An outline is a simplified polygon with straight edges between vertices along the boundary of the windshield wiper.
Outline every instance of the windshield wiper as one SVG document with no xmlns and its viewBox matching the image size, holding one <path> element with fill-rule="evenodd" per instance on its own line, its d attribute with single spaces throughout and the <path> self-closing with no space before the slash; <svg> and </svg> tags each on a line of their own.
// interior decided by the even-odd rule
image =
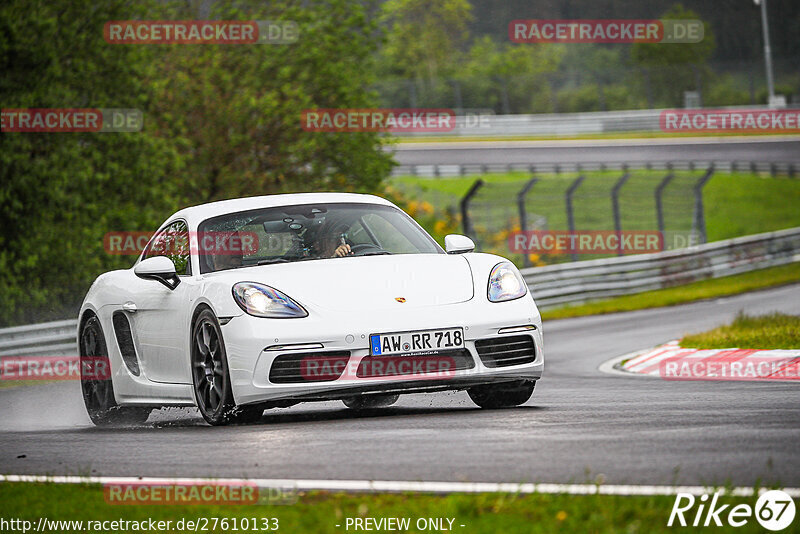
<svg viewBox="0 0 800 534">
<path fill-rule="evenodd" d="M 283 258 L 271 258 L 269 259 L 264 259 L 257 262 L 256 265 L 264 265 L 280 263 L 288 263 L 290 260 Z"/>
<path fill-rule="evenodd" d="M 370 252 L 362 254 L 356 255 L 359 256 L 368 256 L 385 255 L 389 255 L 393 254 L 387 251 L 377 251 L 375 252 Z"/>
</svg>

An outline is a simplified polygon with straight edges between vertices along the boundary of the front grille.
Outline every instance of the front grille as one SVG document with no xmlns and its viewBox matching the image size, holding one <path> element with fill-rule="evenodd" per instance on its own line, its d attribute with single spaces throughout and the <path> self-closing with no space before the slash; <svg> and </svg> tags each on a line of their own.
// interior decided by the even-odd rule
<svg viewBox="0 0 800 534">
<path fill-rule="evenodd" d="M 476 349 L 485 367 L 494 368 L 525 364 L 533 362 L 536 358 L 536 351 L 534 342 L 532 337 L 528 335 L 518 335 L 516 336 L 508 336 L 477 340 L 475 344 Z"/>
<path fill-rule="evenodd" d="M 451 372 L 460 370 L 471 369 L 475 367 L 475 363 L 469 351 L 465 349 L 450 351 L 434 355 L 412 356 L 367 356 L 362 359 L 357 369 L 357 378 L 370 378 L 400 376 L 411 376 L 437 374 L 441 374 L 443 378 L 449 377 Z"/>
<path fill-rule="evenodd" d="M 350 357 L 350 351 L 329 351 L 331 352 L 297 353 L 282 354 L 276 357 L 270 369 L 269 378 L 270 382 L 280 384 L 290 383 L 327 382 L 337 380 L 345 370 Z"/>
</svg>

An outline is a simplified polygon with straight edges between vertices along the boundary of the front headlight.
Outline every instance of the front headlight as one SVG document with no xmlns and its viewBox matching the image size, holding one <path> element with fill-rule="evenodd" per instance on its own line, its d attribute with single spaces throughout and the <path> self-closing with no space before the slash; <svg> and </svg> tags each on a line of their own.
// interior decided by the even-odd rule
<svg viewBox="0 0 800 534">
<path fill-rule="evenodd" d="M 243 311 L 253 316 L 269 318 L 292 318 L 309 316 L 307 311 L 286 295 L 276 289 L 262 284 L 251 282 L 241 282 L 234 285 L 232 289 L 234 299 Z"/>
<path fill-rule="evenodd" d="M 489 278 L 488 293 L 488 299 L 492 302 L 500 302 L 517 299 L 523 296 L 527 293 L 527 287 L 524 280 L 519 272 L 514 265 L 509 262 L 503 262 L 496 265 L 492 270 Z"/>
</svg>

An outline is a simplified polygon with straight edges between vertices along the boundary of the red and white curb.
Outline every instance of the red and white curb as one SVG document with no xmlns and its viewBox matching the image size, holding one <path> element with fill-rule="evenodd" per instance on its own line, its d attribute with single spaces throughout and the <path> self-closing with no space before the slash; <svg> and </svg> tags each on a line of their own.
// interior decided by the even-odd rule
<svg viewBox="0 0 800 534">
<path fill-rule="evenodd" d="M 514 483 L 423 481 L 356 480 L 271 479 L 220 479 L 186 478 L 120 477 L 48 476 L 29 475 L 0 475 L 0 483 L 9 482 L 122 485 L 129 484 L 176 485 L 196 484 L 253 485 L 261 489 L 284 489 L 291 488 L 297 491 L 326 491 L 360 493 L 469 493 L 555 494 L 586 495 L 621 495 L 638 496 L 661 495 L 671 496 L 681 493 L 701 494 L 719 492 L 726 495 L 747 497 L 766 492 L 770 488 L 695 486 L 586 484 Z M 800 488 L 782 488 L 785 492 L 794 498 L 800 498 Z"/>
<path fill-rule="evenodd" d="M 602 364 L 598 369 L 604 372 L 618 375 L 651 377 L 672 380 L 700 379 L 705 380 L 760 380 L 800 382 L 800 350 L 765 350 L 732 348 L 728 349 L 698 349 L 681 347 L 676 339 L 662 345 L 617 357 Z M 695 376 L 690 375 L 695 370 L 699 370 Z M 714 370 L 718 375 L 710 374 Z"/>
</svg>

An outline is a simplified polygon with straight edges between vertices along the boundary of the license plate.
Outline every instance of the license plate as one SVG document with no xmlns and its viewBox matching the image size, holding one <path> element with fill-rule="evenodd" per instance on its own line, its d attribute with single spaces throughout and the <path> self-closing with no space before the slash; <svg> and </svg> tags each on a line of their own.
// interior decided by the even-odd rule
<svg viewBox="0 0 800 534">
<path fill-rule="evenodd" d="M 371 355 L 407 355 L 423 353 L 435 353 L 446 350 L 456 350 L 464 347 L 463 327 L 420 331 L 401 332 L 386 334 L 376 334 L 370 335 L 370 347 Z"/>
</svg>

